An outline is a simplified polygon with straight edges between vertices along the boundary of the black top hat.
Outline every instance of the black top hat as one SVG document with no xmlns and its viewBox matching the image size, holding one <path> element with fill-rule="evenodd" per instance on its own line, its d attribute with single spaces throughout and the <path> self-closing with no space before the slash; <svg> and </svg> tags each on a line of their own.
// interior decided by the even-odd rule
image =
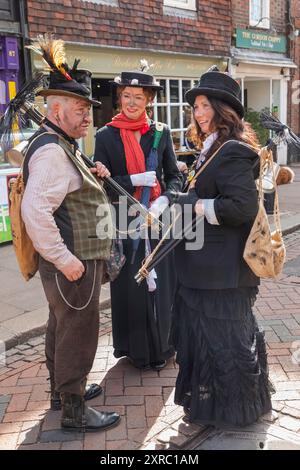
<svg viewBox="0 0 300 470">
<path fill-rule="evenodd" d="M 118 86 L 133 87 L 151 88 L 156 91 L 164 88 L 158 84 L 155 80 L 153 76 L 140 71 L 126 71 L 121 73 L 121 76 L 117 76 L 111 83 L 112 83 Z"/>
<path fill-rule="evenodd" d="M 225 102 L 233 108 L 242 119 L 244 115 L 244 109 L 241 100 L 241 90 L 239 85 L 232 77 L 225 73 L 218 71 L 208 71 L 201 76 L 198 85 L 186 92 L 185 97 L 187 102 L 192 106 L 194 105 L 195 98 L 200 95 L 204 95 L 208 97 L 215 98 Z M 216 66 L 213 70 L 217 70 Z"/>
<path fill-rule="evenodd" d="M 66 96 L 76 98 L 82 98 L 87 102 L 95 106 L 100 106 L 101 102 L 91 99 L 91 89 L 92 91 L 91 82 L 91 72 L 87 70 L 72 69 L 68 73 L 72 80 L 69 80 L 61 73 L 57 71 L 50 71 L 50 80 L 48 89 L 41 90 L 38 94 L 42 96 L 48 96 L 53 95 Z"/>
</svg>

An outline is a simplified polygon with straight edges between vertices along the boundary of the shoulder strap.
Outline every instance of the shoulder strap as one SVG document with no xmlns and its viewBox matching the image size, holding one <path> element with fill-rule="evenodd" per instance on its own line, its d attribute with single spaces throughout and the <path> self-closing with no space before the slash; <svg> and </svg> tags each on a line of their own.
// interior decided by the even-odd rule
<svg viewBox="0 0 300 470">
<path fill-rule="evenodd" d="M 246 143 L 231 139 L 223 143 L 213 154 L 209 159 L 198 171 L 194 176 L 190 182 L 191 185 L 192 181 L 196 179 L 200 174 L 218 153 L 227 143 L 232 143 L 232 142 L 236 143 L 241 144 L 254 151 L 257 151 L 251 145 L 247 144 Z M 257 163 L 258 162 L 256 162 L 253 167 L 256 167 Z"/>
<path fill-rule="evenodd" d="M 258 181 L 258 185 L 259 203 L 263 204 L 264 199 L 263 186 L 263 178 L 266 170 L 270 169 L 270 171 L 274 188 L 274 213 L 273 215 L 275 228 L 281 235 L 282 233 L 280 217 L 279 202 L 276 179 L 274 167 L 273 153 L 271 149 L 266 146 L 261 149 L 259 154 L 260 158 L 260 169 Z"/>
<path fill-rule="evenodd" d="M 198 171 L 194 176 L 190 182 L 190 184 L 197 178 L 212 160 L 225 145 L 230 142 L 238 142 L 233 140 L 229 140 L 225 142 L 213 153 L 213 154 L 206 163 L 202 166 L 201 167 Z"/>
<path fill-rule="evenodd" d="M 23 172 L 24 182 L 26 185 L 29 175 L 29 171 L 28 167 L 30 159 L 34 152 L 39 148 L 50 143 L 54 143 L 58 144 L 59 140 L 59 135 L 45 131 L 43 132 L 37 134 L 39 135 L 34 135 L 29 142 L 28 146 L 27 146 L 23 162 Z"/>
<path fill-rule="evenodd" d="M 158 122 L 155 123 L 155 127 L 154 138 L 152 148 L 155 149 L 157 149 L 159 145 L 163 132 L 164 127 L 163 124 L 164 123 Z"/>
</svg>

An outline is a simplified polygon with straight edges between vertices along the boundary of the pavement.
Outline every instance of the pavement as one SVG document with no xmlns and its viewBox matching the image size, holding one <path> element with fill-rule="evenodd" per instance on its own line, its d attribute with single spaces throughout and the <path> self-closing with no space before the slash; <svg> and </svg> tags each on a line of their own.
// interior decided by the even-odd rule
<svg viewBox="0 0 300 470">
<path fill-rule="evenodd" d="M 277 280 L 263 280 L 255 307 L 256 318 L 266 331 L 270 376 L 277 390 L 273 398 L 273 411 L 253 425 L 245 428 L 216 429 L 208 427 L 192 425 L 184 421 L 182 408 L 174 405 L 174 387 L 177 374 L 177 366 L 173 358 L 162 371 L 140 371 L 134 368 L 124 359 L 114 359 L 112 346 L 109 285 L 103 287 L 100 299 L 100 332 L 98 349 L 88 381 L 101 383 L 105 393 L 90 402 L 95 408 L 103 410 L 117 410 L 122 416 L 121 425 L 102 433 L 84 434 L 63 433 L 59 423 L 60 412 L 49 411 L 49 388 L 44 353 L 44 334 L 48 313 L 46 301 L 38 275 L 27 284 L 19 273 L 11 244 L 0 247 L 0 449 L 62 449 L 130 450 L 141 449 L 152 450 L 181 449 L 300 449 L 300 200 L 300 166 L 295 166 L 296 179 L 293 184 L 279 187 L 279 195 L 282 225 L 287 248 L 287 260 L 284 271 Z"/>
</svg>

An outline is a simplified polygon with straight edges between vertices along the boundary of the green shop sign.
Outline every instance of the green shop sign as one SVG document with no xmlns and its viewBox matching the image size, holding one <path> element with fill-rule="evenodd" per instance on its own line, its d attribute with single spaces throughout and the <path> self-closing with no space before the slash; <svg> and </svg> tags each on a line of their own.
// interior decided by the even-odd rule
<svg viewBox="0 0 300 470">
<path fill-rule="evenodd" d="M 286 40 L 285 36 L 273 35 L 267 32 L 259 32 L 251 30 L 240 29 L 236 29 L 236 47 L 245 48 L 251 48 L 269 51 L 272 52 L 286 52 Z"/>
</svg>

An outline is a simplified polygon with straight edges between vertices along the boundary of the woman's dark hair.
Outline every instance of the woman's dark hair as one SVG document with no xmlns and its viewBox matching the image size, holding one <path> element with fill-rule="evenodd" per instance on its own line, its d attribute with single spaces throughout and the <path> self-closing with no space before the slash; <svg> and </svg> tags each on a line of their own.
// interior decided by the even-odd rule
<svg viewBox="0 0 300 470">
<path fill-rule="evenodd" d="M 213 124 L 215 130 L 218 134 L 217 140 L 214 142 L 207 155 L 208 158 L 216 151 L 218 147 L 226 141 L 231 139 L 243 142 L 253 147 L 257 151 L 259 150 L 260 146 L 256 135 L 250 124 L 242 120 L 230 105 L 220 100 L 213 98 L 208 98 L 209 101 L 215 113 L 212 124 Z M 203 140 L 205 140 L 206 136 L 201 130 L 200 125 L 196 122 L 193 112 L 192 117 L 192 122 L 189 128 L 189 135 L 186 136 L 189 137 L 190 134 L 191 142 L 201 149 Z"/>
</svg>

